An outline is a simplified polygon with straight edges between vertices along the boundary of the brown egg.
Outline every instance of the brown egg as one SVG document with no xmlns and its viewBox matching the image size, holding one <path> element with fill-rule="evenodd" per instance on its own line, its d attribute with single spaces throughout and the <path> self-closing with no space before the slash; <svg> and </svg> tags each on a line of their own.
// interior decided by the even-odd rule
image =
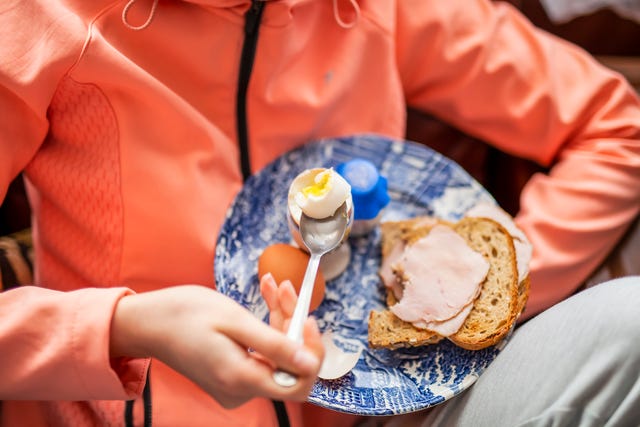
<svg viewBox="0 0 640 427">
<path fill-rule="evenodd" d="M 287 279 L 291 281 L 298 294 L 301 286 L 309 259 L 309 255 L 300 249 L 291 245 L 284 243 L 277 243 L 267 247 L 260 256 L 258 260 L 258 277 L 262 277 L 266 273 L 270 272 L 278 284 Z M 310 311 L 315 310 L 323 300 L 325 291 L 325 280 L 320 270 L 318 270 L 310 303 Z"/>
</svg>

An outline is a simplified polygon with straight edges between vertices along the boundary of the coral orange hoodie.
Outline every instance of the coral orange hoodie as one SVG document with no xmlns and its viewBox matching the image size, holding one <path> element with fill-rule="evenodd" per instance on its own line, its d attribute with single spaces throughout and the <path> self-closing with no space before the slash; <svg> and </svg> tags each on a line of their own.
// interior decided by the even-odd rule
<svg viewBox="0 0 640 427">
<path fill-rule="evenodd" d="M 0 370 L 3 425 L 84 425 L 122 421 L 122 399 L 141 395 L 148 360 L 115 361 L 108 360 L 108 330 L 114 305 L 126 292 L 140 292 L 176 284 L 195 283 L 215 287 L 212 270 L 215 241 L 226 210 L 242 183 L 242 159 L 254 172 L 287 150 L 317 138 L 366 132 L 403 137 L 406 104 L 437 116 L 506 151 L 554 167 L 549 175 L 536 175 L 524 189 L 517 221 L 535 246 L 531 270 L 532 288 L 528 316 L 570 295 L 611 248 L 638 211 L 640 195 L 640 110 L 637 96 L 619 76 L 600 67 L 581 50 L 537 30 L 508 5 L 481 0 L 393 0 L 385 1 L 267 0 L 259 23 L 245 33 L 244 16 L 251 7 L 251 0 L 92 0 L 5 1 L 0 9 L 0 198 L 14 176 L 24 169 L 32 206 L 36 256 L 35 286 L 0 294 Z M 193 425 L 277 425 L 271 402 L 259 399 L 228 412 L 185 379 L 155 361 L 152 369 L 155 425 Z M 257 37 L 255 56 L 243 54 L 246 38 Z M 293 425 L 301 424 L 300 405 L 288 405 Z"/>
</svg>

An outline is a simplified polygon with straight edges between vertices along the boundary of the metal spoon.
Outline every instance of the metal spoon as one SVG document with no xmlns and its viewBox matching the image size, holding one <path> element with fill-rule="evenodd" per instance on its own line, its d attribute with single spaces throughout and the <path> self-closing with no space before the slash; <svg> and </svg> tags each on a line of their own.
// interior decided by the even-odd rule
<svg viewBox="0 0 640 427">
<path fill-rule="evenodd" d="M 300 220 L 300 234 L 303 242 L 307 247 L 310 253 L 310 257 L 301 287 L 296 305 L 287 333 L 288 337 L 297 342 L 303 342 L 302 334 L 304 322 L 308 316 L 309 308 L 314 284 L 321 258 L 325 254 L 338 247 L 343 240 L 349 224 L 349 217 L 348 208 L 345 201 L 331 216 L 321 219 L 312 218 L 302 213 Z M 275 382 L 281 386 L 286 387 L 294 386 L 297 382 L 297 378 L 290 373 L 280 370 L 276 370 L 273 375 Z"/>
</svg>

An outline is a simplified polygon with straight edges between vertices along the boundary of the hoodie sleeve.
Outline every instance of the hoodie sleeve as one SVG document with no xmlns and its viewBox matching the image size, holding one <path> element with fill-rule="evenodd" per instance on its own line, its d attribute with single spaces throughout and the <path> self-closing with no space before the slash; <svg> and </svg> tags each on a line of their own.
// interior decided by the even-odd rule
<svg viewBox="0 0 640 427">
<path fill-rule="evenodd" d="M 620 75 L 604 68 L 582 49 L 535 28 L 516 10 L 506 3 L 483 0 L 410 0 L 399 2 L 397 27 L 399 68 L 409 105 L 430 113 L 510 154 L 530 159 L 551 168 L 549 174 L 537 174 L 526 185 L 521 196 L 521 210 L 515 220 L 533 242 L 534 251 L 531 267 L 531 293 L 525 317 L 538 313 L 572 294 L 606 256 L 638 214 L 640 207 L 640 105 L 637 94 Z"/>
<path fill-rule="evenodd" d="M 130 399 L 140 395 L 144 386 L 149 359 L 109 359 L 109 339 L 111 318 L 115 307 L 120 298 L 133 292 L 125 288 L 112 288 L 106 289 L 90 288 L 68 292 L 63 292 L 28 286 L 0 293 L 0 379 L 0 399 L 23 400 L 65 400 Z"/>
<path fill-rule="evenodd" d="M 109 329 L 114 308 L 118 300 L 131 291 L 123 288 L 105 289 L 87 289 L 70 292 L 59 292 L 31 286 L 18 288 L 0 294 L 0 399 L 60 400 L 129 399 L 141 393 L 145 381 L 148 360 L 109 359 Z M 43 142 L 48 129 L 47 108 L 60 79 L 73 64 L 81 51 L 87 33 L 86 24 L 57 5 L 38 0 L 26 2 L 10 2 L 0 8 L 0 144 L 0 201 L 4 198 L 8 185 L 32 158 Z"/>
<path fill-rule="evenodd" d="M 79 56 L 88 33 L 88 24 L 78 17 L 71 14 L 59 4 L 53 4 L 45 0 L 3 2 L 0 13 L 0 201 L 4 198 L 8 185 L 24 168 L 42 144 L 48 131 L 47 109 L 61 78 L 73 65 Z"/>
</svg>

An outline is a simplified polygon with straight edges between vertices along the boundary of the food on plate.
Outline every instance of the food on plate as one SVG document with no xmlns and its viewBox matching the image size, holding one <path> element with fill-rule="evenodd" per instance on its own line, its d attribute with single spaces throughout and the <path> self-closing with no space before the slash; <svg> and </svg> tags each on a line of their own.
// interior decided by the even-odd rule
<svg viewBox="0 0 640 427">
<path fill-rule="evenodd" d="M 433 344 L 445 338 L 466 349 L 475 350 L 494 345 L 507 335 L 524 307 L 528 294 L 528 262 L 531 252 L 529 243 L 507 214 L 498 207 L 491 205 L 473 210 L 458 222 L 453 223 L 430 217 L 419 217 L 407 220 L 382 223 L 382 261 L 379 273 L 387 291 L 387 309 L 369 313 L 369 345 L 373 348 L 397 348 Z M 523 275 L 519 276 L 515 239 L 519 239 L 523 247 L 520 255 Z M 516 237 L 508 231 L 511 227 Z"/>
<path fill-rule="evenodd" d="M 290 280 L 299 295 L 300 290 L 309 259 L 309 254 L 300 249 L 285 243 L 276 243 L 269 246 L 263 251 L 258 260 L 258 277 L 262 277 L 265 273 L 271 273 L 275 280 L 278 284 L 285 280 Z M 320 270 L 316 276 L 309 310 L 312 311 L 318 307 L 324 298 L 325 290 L 325 280 Z"/>
<path fill-rule="evenodd" d="M 352 228 L 354 212 L 350 185 L 333 168 L 319 168 L 305 169 L 293 179 L 289 187 L 287 201 L 287 224 L 294 243 L 307 252 L 306 246 L 302 239 L 300 232 L 300 222 L 303 212 L 309 217 L 321 220 L 334 214 L 342 204 L 346 204 L 348 219 L 347 228 L 344 234 L 343 243 L 348 237 Z M 320 268 L 326 280 L 331 280 L 340 275 L 347 267 L 351 258 L 350 245 L 340 244 L 337 248 L 323 256 L 320 264 Z"/>
<path fill-rule="evenodd" d="M 412 324 L 418 328 L 431 330 L 445 336 L 451 335 L 459 329 L 471 310 L 474 301 L 480 292 L 480 285 L 487 276 L 490 264 L 481 254 L 470 247 L 462 236 L 448 225 L 436 224 L 426 234 L 405 247 L 395 266 L 396 273 L 400 278 L 402 290 L 397 302 L 389 308 L 397 317 Z"/>
<path fill-rule="evenodd" d="M 332 168 L 314 168 L 303 172 L 295 178 L 291 185 L 289 192 L 289 204 L 291 209 L 292 201 L 296 211 L 298 210 L 311 218 L 322 219 L 331 216 L 346 201 L 351 197 L 351 188 L 347 181 Z M 296 222 L 299 222 L 299 212 L 295 213 Z"/>
<path fill-rule="evenodd" d="M 529 270 L 529 265 L 532 255 L 532 246 L 528 239 L 522 230 L 518 228 L 509 214 L 494 204 L 483 202 L 475 205 L 465 213 L 465 217 L 483 217 L 495 220 L 507 229 L 507 230 L 512 237 L 516 252 L 517 269 L 519 277 L 523 278 L 528 276 Z"/>
</svg>

